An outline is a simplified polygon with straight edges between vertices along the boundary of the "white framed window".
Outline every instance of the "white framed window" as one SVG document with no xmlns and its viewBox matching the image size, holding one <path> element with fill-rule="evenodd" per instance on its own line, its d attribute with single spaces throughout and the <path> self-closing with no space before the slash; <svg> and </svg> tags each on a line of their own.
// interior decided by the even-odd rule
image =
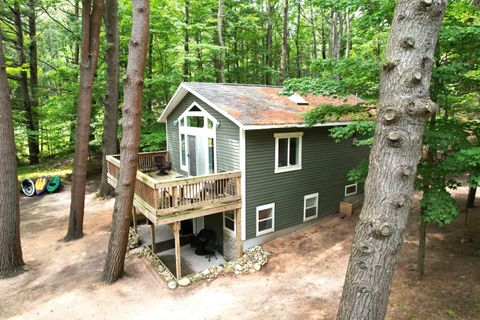
<svg viewBox="0 0 480 320">
<path fill-rule="evenodd" d="M 318 217 L 318 193 L 314 193 L 314 194 L 305 195 L 304 198 L 304 222 L 314 219 Z"/>
<path fill-rule="evenodd" d="M 208 112 L 194 101 L 176 120 L 179 125 L 179 135 L 180 169 L 193 175 L 199 175 L 215 173 L 217 169 L 216 144 L 216 128 L 218 124 L 217 120 L 211 116 Z M 191 163 L 194 163 L 194 167 L 190 169 Z M 194 159 L 188 159 L 191 154 Z"/>
<path fill-rule="evenodd" d="M 236 233 L 235 213 L 232 209 L 231 211 L 225 211 L 223 214 L 223 224 L 224 230 L 233 234 L 234 236 Z"/>
<path fill-rule="evenodd" d="M 356 183 L 354 184 L 352 184 L 345 186 L 345 196 L 349 196 L 357 194 L 358 190 L 358 184 Z"/>
<path fill-rule="evenodd" d="M 303 132 L 291 132 L 289 133 L 278 133 L 274 134 L 275 142 L 275 173 L 287 172 L 302 169 L 302 140 Z"/>
<path fill-rule="evenodd" d="M 275 205 L 276 203 L 270 203 L 272 204 L 263 205 L 256 208 L 256 236 L 259 236 L 268 233 L 275 231 L 274 230 Z"/>
</svg>

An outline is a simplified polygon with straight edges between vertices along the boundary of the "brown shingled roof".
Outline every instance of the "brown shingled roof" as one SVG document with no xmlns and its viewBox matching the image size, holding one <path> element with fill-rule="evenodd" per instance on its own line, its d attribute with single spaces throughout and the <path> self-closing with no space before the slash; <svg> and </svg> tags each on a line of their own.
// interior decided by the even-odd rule
<svg viewBox="0 0 480 320">
<path fill-rule="evenodd" d="M 197 94 L 224 111 L 243 125 L 299 125 L 304 123 L 303 117 L 303 113 L 310 111 L 314 107 L 321 104 L 342 105 L 348 104 L 354 105 L 364 101 L 352 95 L 344 99 L 341 99 L 329 96 L 314 96 L 310 94 L 302 97 L 308 102 L 308 105 L 298 105 L 286 96 L 279 95 L 283 87 L 270 86 L 230 84 L 202 83 L 189 82 L 184 84 L 193 94 Z M 340 119 L 335 119 L 335 122 L 347 122 L 351 120 L 345 117 Z"/>
</svg>

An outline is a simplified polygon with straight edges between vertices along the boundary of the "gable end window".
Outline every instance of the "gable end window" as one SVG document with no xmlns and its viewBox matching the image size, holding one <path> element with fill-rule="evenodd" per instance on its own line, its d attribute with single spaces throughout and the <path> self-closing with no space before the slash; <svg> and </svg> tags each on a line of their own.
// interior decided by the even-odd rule
<svg viewBox="0 0 480 320">
<path fill-rule="evenodd" d="M 296 170 L 300 170 L 302 167 L 302 140 L 303 132 L 291 132 L 289 133 L 280 133 L 274 134 L 275 142 L 275 173 L 278 173 Z"/>
<path fill-rule="evenodd" d="M 304 196 L 304 222 L 314 219 L 318 217 L 318 193 L 313 193 L 315 194 L 311 194 Z"/>
<path fill-rule="evenodd" d="M 256 237 L 264 234 L 269 233 L 274 231 L 274 225 L 275 207 L 275 203 L 271 203 L 266 205 L 260 206 L 256 208 Z"/>
<path fill-rule="evenodd" d="M 354 184 L 352 184 L 345 186 L 345 196 L 349 196 L 357 194 L 358 190 L 357 191 L 358 184 L 356 183 Z"/>
</svg>

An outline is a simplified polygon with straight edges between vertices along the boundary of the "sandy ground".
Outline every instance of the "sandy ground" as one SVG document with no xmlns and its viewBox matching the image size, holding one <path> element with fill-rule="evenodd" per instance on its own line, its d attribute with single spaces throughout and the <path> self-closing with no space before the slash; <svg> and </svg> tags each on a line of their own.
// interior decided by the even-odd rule
<svg viewBox="0 0 480 320">
<path fill-rule="evenodd" d="M 187 288 L 168 289 L 163 281 L 143 259 L 129 259 L 126 263 L 126 275 L 114 285 L 106 286 L 100 279 L 107 245 L 113 200 L 96 200 L 93 193 L 97 182 L 91 180 L 86 202 L 85 237 L 78 241 L 66 243 L 61 240 L 66 232 L 70 195 L 69 188 L 56 195 L 21 199 L 21 228 L 24 256 L 28 271 L 12 279 L 2 280 L 0 284 L 0 319 L 248 319 L 334 319 L 339 302 L 355 220 L 342 220 L 334 215 L 315 224 L 264 245 L 273 254 L 265 269 L 255 274 L 223 277 L 211 282 L 203 282 Z M 474 242 L 460 243 L 463 236 L 463 216 L 454 225 L 442 228 L 430 227 L 428 239 L 426 281 L 416 282 L 414 266 L 416 259 L 418 210 L 414 209 L 394 281 L 387 319 L 480 319 L 480 210 L 471 213 L 469 235 Z M 466 196 L 462 188 L 458 196 L 462 199 Z"/>
</svg>

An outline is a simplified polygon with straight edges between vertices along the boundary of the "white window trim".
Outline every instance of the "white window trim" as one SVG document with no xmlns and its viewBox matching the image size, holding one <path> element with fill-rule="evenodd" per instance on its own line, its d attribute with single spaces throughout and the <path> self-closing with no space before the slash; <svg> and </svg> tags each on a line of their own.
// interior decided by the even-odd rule
<svg viewBox="0 0 480 320">
<path fill-rule="evenodd" d="M 275 203 L 271 203 L 269 204 L 268 204 L 256 207 L 256 235 L 258 238 L 258 236 L 273 232 L 275 231 Z M 264 221 L 272 219 L 272 228 L 260 231 L 259 230 L 259 222 Z M 267 209 L 271 209 L 272 211 L 272 217 L 267 219 L 259 220 L 259 212 Z"/>
<path fill-rule="evenodd" d="M 214 138 L 214 173 L 217 173 L 217 147 L 216 130 L 218 123 L 218 121 L 196 102 L 193 102 L 177 119 L 179 145 L 180 157 L 180 169 L 188 173 L 190 172 L 188 157 L 189 152 L 188 141 L 188 135 L 204 135 L 208 138 Z M 187 125 L 187 116 L 202 116 L 207 119 L 205 119 L 203 128 L 189 127 Z M 182 133 L 185 135 L 185 153 L 186 157 L 185 161 L 186 165 L 182 165 L 181 138 Z M 211 120 L 213 123 L 213 128 L 208 128 L 208 120 Z M 202 111 L 189 111 L 194 107 L 198 108 Z M 185 126 L 181 126 L 181 119 L 184 119 Z M 208 160 L 207 163 L 208 166 Z"/>
<path fill-rule="evenodd" d="M 227 212 L 223 212 L 223 226 L 224 232 L 228 232 L 229 233 L 233 236 L 236 237 L 236 224 L 235 217 L 236 219 L 235 211 L 233 211 L 233 220 L 225 216 L 225 213 Z M 234 230 L 232 230 L 226 227 L 225 224 L 225 219 L 228 219 L 233 221 L 234 225 Z"/>
<path fill-rule="evenodd" d="M 353 183 L 355 184 L 346 185 L 345 188 L 345 196 L 347 196 L 356 195 L 358 192 L 358 183 Z M 355 192 L 349 193 L 347 193 L 347 188 L 354 186 L 355 186 Z"/>
<path fill-rule="evenodd" d="M 274 134 L 275 142 L 275 169 L 274 173 L 280 173 L 298 170 L 302 170 L 302 142 L 303 132 L 289 132 L 287 133 L 278 133 Z M 298 149 L 299 147 L 299 157 L 297 165 L 291 165 L 280 167 L 278 167 L 278 153 L 279 145 L 278 141 L 282 138 L 298 138 L 299 140 Z M 290 156 L 290 143 L 288 143 L 288 160 Z"/>
<path fill-rule="evenodd" d="M 303 221 L 305 222 L 318 218 L 318 201 L 319 193 L 312 193 L 314 194 L 305 195 L 304 198 L 304 210 Z M 311 199 L 314 198 L 316 199 L 315 203 L 316 213 L 315 215 L 310 217 L 306 217 L 306 213 L 307 209 L 312 208 L 312 207 L 307 208 L 306 205 L 308 199 Z"/>
</svg>

